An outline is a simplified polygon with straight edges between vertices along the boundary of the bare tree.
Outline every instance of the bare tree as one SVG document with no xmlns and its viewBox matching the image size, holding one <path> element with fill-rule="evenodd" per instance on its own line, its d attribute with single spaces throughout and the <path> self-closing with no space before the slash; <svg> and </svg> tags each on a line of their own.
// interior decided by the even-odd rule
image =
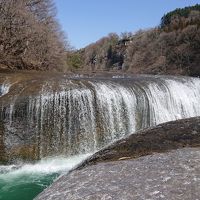
<svg viewBox="0 0 200 200">
<path fill-rule="evenodd" d="M 0 0 L 0 64 L 6 65 L 10 68 L 21 69 L 36 69 L 43 70 L 62 67 L 64 62 L 65 45 L 65 41 L 64 35 L 61 30 L 55 18 L 55 8 L 52 0 Z"/>
</svg>

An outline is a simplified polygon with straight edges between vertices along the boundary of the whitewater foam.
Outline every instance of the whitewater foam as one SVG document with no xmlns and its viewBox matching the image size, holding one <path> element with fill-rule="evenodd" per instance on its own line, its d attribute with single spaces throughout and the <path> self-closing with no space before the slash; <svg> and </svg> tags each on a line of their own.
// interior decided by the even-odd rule
<svg viewBox="0 0 200 200">
<path fill-rule="evenodd" d="M 54 157 L 44 158 L 34 164 L 27 163 L 21 164 L 23 163 L 16 165 L 0 166 L 0 180 L 7 181 L 5 182 L 12 181 L 17 178 L 22 177 L 27 175 L 32 176 L 41 176 L 56 173 L 65 173 L 71 169 L 91 154 L 82 154 L 84 155 L 80 155 L 69 157 L 60 156 Z"/>
<path fill-rule="evenodd" d="M 2 83 L 4 84 L 0 85 L 0 97 L 3 96 L 8 93 L 10 88 L 10 84 L 6 83 Z"/>
</svg>

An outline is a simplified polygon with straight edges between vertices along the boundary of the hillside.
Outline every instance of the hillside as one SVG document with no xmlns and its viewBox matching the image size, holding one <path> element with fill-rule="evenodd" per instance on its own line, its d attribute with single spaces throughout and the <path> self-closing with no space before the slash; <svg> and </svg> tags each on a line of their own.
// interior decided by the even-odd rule
<svg viewBox="0 0 200 200">
<path fill-rule="evenodd" d="M 164 15 L 161 19 L 160 25 L 154 28 L 147 30 L 140 30 L 135 33 L 123 33 L 120 35 L 111 32 L 108 36 L 104 37 L 80 50 L 71 50 L 69 43 L 61 29 L 56 17 L 56 7 L 52 0 L 26 0 L 22 1 L 2 0 L 0 4 L 0 70 L 5 69 L 12 70 L 42 70 L 71 72 L 102 72 L 102 71 L 135 73 L 152 74 L 177 74 L 195 76 L 200 76 L 200 70 L 199 66 L 200 58 L 200 4 L 175 10 Z"/>
<path fill-rule="evenodd" d="M 62 70 L 65 63 L 65 52 L 68 46 L 67 40 L 64 35 L 56 18 L 56 12 L 55 3 L 51 0 L 1 0 L 0 3 L 0 70 L 4 69 L 15 70 Z"/>
<path fill-rule="evenodd" d="M 175 74 L 195 76 L 200 76 L 200 69 L 199 65 L 200 59 L 200 5 L 197 5 L 181 9 L 177 9 L 164 15 L 159 26 L 148 30 L 139 30 L 136 34 L 129 33 L 125 33 L 120 36 L 114 33 L 109 34 L 107 37 L 102 38 L 96 42 L 80 50 L 68 53 L 67 62 L 71 70 L 90 71 L 94 72 L 103 71 L 114 71 L 135 73 L 158 74 Z"/>
</svg>

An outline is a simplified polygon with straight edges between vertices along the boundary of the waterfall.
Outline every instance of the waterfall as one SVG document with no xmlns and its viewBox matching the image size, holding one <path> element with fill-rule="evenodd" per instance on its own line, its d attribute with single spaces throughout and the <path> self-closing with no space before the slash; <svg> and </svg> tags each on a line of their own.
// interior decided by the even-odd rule
<svg viewBox="0 0 200 200">
<path fill-rule="evenodd" d="M 9 92 L 10 84 L 6 83 L 4 83 L 0 85 L 0 97 L 8 93 Z"/>
<path fill-rule="evenodd" d="M 4 144 L 6 149 L 11 149 L 15 146 L 21 146 L 32 145 L 34 148 L 34 152 L 40 158 L 50 155 L 70 155 L 83 154 L 96 151 L 111 142 L 135 131 L 164 122 L 184 118 L 198 116 L 200 115 L 200 79 L 196 78 L 157 76 L 142 76 L 144 77 L 132 78 L 97 79 L 87 78 L 67 79 L 43 81 L 36 91 L 32 92 L 32 84 L 26 85 L 22 94 L 16 94 L 8 101 L 5 95 L 0 98 L 0 104 L 2 108 L 1 115 L 1 120 L 4 126 Z"/>
</svg>

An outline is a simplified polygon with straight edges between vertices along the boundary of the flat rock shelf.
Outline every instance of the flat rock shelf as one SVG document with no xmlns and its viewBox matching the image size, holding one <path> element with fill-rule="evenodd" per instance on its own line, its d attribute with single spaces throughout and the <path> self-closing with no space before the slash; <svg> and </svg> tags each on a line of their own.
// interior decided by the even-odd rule
<svg viewBox="0 0 200 200">
<path fill-rule="evenodd" d="M 67 175 L 62 177 L 37 197 L 36 200 L 62 200 L 66 199 L 81 200 L 88 200 L 113 199 L 118 200 L 149 199 L 156 200 L 154 199 L 187 200 L 195 200 L 200 199 L 200 152 L 200 148 L 182 148 L 184 149 L 172 150 L 171 152 L 163 153 L 157 153 L 135 159 L 127 160 L 115 161 L 100 163 L 86 167 L 80 170 L 76 170 Z"/>
</svg>

